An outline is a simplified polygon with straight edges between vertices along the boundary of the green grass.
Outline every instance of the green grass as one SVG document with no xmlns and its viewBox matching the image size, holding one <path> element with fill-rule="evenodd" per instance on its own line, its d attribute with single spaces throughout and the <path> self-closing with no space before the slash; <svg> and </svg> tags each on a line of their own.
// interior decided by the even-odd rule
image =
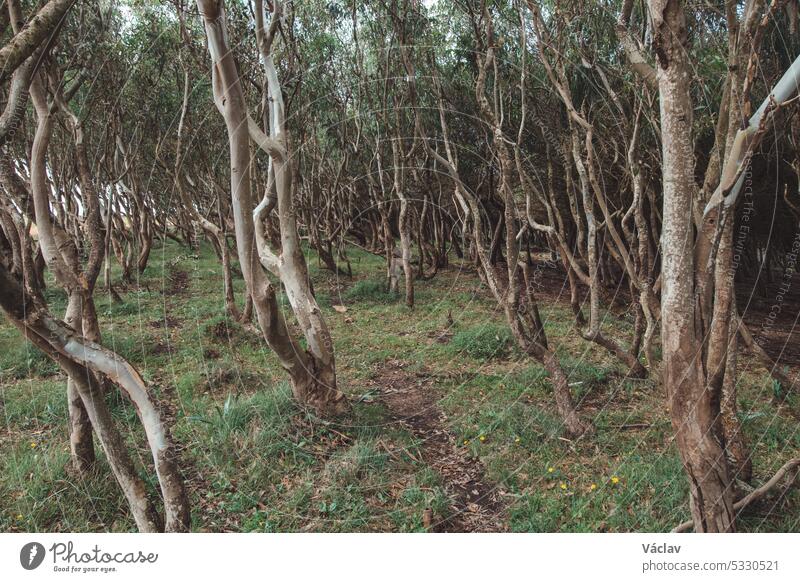
<svg viewBox="0 0 800 582">
<path fill-rule="evenodd" d="M 549 341 L 565 368 L 582 417 L 593 422 L 598 434 L 580 442 L 565 441 L 545 370 L 517 351 L 501 312 L 479 279 L 453 265 L 431 280 L 416 282 L 416 309 L 408 311 L 400 295 L 386 291 L 383 259 L 356 249 L 349 251 L 355 277 L 351 280 L 322 269 L 314 255 L 307 251 L 310 275 L 334 339 L 340 385 L 354 403 L 353 415 L 339 424 L 323 423 L 295 405 L 284 371 L 255 328 L 226 317 L 220 267 L 210 247 L 191 252 L 171 242 L 157 246 L 137 285 L 119 289 L 124 302 L 118 303 L 98 288 L 97 301 L 104 343 L 130 359 L 169 410 L 192 505 L 193 529 L 206 531 L 421 531 L 425 508 L 444 518 L 453 510 L 445 479 L 422 459 L 422 441 L 392 420 L 371 378 L 390 360 L 402 361 L 409 376 L 427 378 L 457 445 L 484 464 L 486 478 L 505 492 L 507 528 L 512 531 L 665 531 L 688 517 L 687 484 L 674 446 L 663 393 L 656 380 L 623 380 L 624 369 L 603 350 L 582 340 L 574 329 L 568 305 L 540 304 Z M 0 321 L 0 499 L 0 531 L 132 531 L 136 528 L 101 453 L 96 471 L 81 479 L 73 473 L 69 460 L 65 378 L 51 362 L 27 345 L 16 329 Z M 758 366 L 741 357 L 740 411 L 745 433 L 755 453 L 756 484 L 771 476 L 800 446 L 795 419 L 773 401 L 773 387 Z M 113 393 L 107 399 L 153 496 L 157 495 L 148 452 L 135 410 L 127 400 Z M 797 531 L 798 492 L 794 491 L 781 501 L 777 511 L 762 506 L 739 521 L 743 531 Z M 189 274 L 189 289 L 183 293 L 164 295 L 173 264 Z M 63 313 L 67 298 L 51 281 L 46 294 L 53 313 Z M 630 338 L 630 322 L 608 315 L 604 322 L 616 337 Z M 235 280 L 237 299 L 242 302 L 243 283 Z M 346 313 L 335 312 L 330 304 L 345 304 Z"/>
<path fill-rule="evenodd" d="M 40 351 L 28 343 L 20 340 L 19 333 L 14 329 L 7 327 L 0 329 L 0 382 L 24 379 L 28 377 L 49 377 L 58 373 L 59 369 L 57 365 Z"/>
<path fill-rule="evenodd" d="M 349 301 L 354 302 L 393 303 L 400 299 L 400 294 L 397 292 L 389 292 L 386 281 L 371 279 L 357 281 L 344 293 L 343 297 Z"/>
<path fill-rule="evenodd" d="M 484 323 L 456 333 L 452 339 L 450 346 L 456 353 L 464 353 L 477 360 L 486 360 L 506 357 L 511 351 L 513 344 L 513 338 L 507 326 L 488 323 Z"/>
</svg>

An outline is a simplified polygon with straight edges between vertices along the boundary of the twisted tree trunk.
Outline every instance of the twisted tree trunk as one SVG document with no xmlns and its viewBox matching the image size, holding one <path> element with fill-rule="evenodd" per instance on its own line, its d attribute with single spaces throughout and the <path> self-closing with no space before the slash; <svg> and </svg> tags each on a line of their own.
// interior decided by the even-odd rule
<svg viewBox="0 0 800 582">
<path fill-rule="evenodd" d="M 229 46 L 225 13 L 222 0 L 196 0 L 204 21 L 212 63 L 212 81 L 216 105 L 223 116 L 228 131 L 231 169 L 231 190 L 238 254 L 244 278 L 264 337 L 290 377 L 295 399 L 325 415 L 339 414 L 349 408 L 345 396 L 337 387 L 332 340 L 319 308 L 311 292 L 307 270 L 299 239 L 291 196 L 291 175 L 280 88 L 270 50 L 279 19 L 274 15 L 269 31 L 260 41 L 271 101 L 270 137 L 264 134 L 248 114 L 239 75 Z M 275 190 L 275 204 L 266 199 L 253 211 L 251 183 L 249 175 L 251 161 L 250 138 L 270 156 L 272 167 L 270 174 Z M 275 290 L 262 268 L 262 264 L 281 279 L 286 289 L 287 296 L 307 341 L 308 349 L 304 350 L 291 335 L 278 304 Z M 266 208 L 277 208 L 281 229 L 281 253 L 276 255 L 266 243 L 266 237 L 258 234 L 256 221 L 261 221 Z M 263 35 L 263 4 L 257 1 L 257 33 Z M 279 11 L 280 4 L 274 3 L 274 10 Z"/>
</svg>

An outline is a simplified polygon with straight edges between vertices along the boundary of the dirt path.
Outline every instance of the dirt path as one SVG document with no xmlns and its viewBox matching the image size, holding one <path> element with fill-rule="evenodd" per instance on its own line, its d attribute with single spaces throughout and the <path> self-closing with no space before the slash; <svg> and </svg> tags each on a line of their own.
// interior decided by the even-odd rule
<svg viewBox="0 0 800 582">
<path fill-rule="evenodd" d="M 484 467 L 478 459 L 469 456 L 464 448 L 458 447 L 453 434 L 448 431 L 445 422 L 446 417 L 436 402 L 436 396 L 429 377 L 423 373 L 413 373 L 404 369 L 406 364 L 397 360 L 390 360 L 372 377 L 393 419 L 410 429 L 414 435 L 422 440 L 421 453 L 424 461 L 441 475 L 445 487 L 452 498 L 452 515 L 444 519 L 440 516 L 432 516 L 431 530 L 439 532 L 493 532 L 506 531 L 505 506 L 500 497 L 497 487 L 486 480 Z"/>
</svg>

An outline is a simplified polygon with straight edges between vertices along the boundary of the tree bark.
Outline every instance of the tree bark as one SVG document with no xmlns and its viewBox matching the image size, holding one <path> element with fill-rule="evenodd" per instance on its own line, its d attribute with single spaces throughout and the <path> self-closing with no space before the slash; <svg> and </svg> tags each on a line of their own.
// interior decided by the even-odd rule
<svg viewBox="0 0 800 582">
<path fill-rule="evenodd" d="M 689 479 L 691 512 L 697 532 L 725 532 L 734 530 L 733 500 L 730 477 L 724 450 L 724 437 L 720 420 L 720 392 L 707 385 L 698 351 L 703 342 L 695 308 L 695 276 L 692 202 L 695 194 L 692 130 L 691 72 L 687 28 L 682 2 L 678 0 L 649 0 L 657 59 L 663 158 L 662 295 L 662 325 L 663 381 L 670 406 L 672 423 L 682 461 Z"/>
<path fill-rule="evenodd" d="M 6 45 L 0 48 L 0 83 L 5 83 L 18 67 L 55 33 L 70 8 L 76 0 L 51 0 L 40 9 L 25 25 L 22 29 L 17 32 Z"/>
</svg>

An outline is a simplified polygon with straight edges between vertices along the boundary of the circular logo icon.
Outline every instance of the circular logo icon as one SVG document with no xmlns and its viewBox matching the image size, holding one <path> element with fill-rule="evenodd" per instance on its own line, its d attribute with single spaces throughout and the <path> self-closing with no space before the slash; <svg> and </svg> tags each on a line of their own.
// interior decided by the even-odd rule
<svg viewBox="0 0 800 582">
<path fill-rule="evenodd" d="M 23 546 L 20 552 L 20 562 L 23 568 L 27 570 L 33 570 L 40 566 L 44 559 L 45 555 L 45 549 L 43 545 L 37 542 L 30 542 Z"/>
</svg>

